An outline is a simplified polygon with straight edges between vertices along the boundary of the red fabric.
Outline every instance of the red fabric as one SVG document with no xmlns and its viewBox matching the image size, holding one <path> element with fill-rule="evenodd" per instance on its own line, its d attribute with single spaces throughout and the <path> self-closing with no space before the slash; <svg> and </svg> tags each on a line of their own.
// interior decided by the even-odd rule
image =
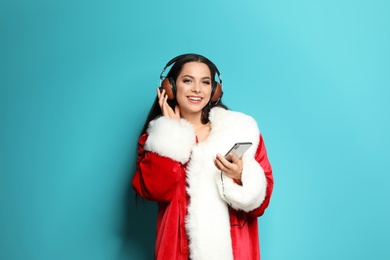
<svg viewBox="0 0 390 260">
<path fill-rule="evenodd" d="M 231 232 L 234 260 L 255 260 L 260 259 L 260 253 L 257 217 L 262 216 L 269 204 L 273 189 L 274 183 L 272 172 L 272 168 L 268 159 L 264 142 L 262 136 L 260 135 L 259 145 L 255 155 L 255 158 L 259 163 L 263 169 L 267 180 L 267 185 L 266 196 L 262 204 L 256 209 L 250 212 L 237 211 L 231 208 L 229 209 L 231 226 Z"/>
<path fill-rule="evenodd" d="M 147 138 L 146 134 L 140 137 L 138 144 L 139 151 L 135 174 L 132 181 L 133 188 L 143 198 L 153 201 L 158 202 L 157 235 L 155 249 L 155 259 L 162 260 L 170 259 L 175 260 L 187 260 L 189 256 L 188 247 L 188 240 L 185 227 L 185 220 L 189 199 L 186 193 L 186 164 L 182 164 L 169 158 L 160 156 L 156 153 L 145 151 L 143 147 Z M 264 170 L 267 180 L 267 188 L 265 200 L 258 208 L 248 213 L 229 208 L 233 254 L 235 260 L 255 260 L 260 259 L 260 254 L 258 232 L 257 217 L 262 215 L 269 204 L 273 188 L 273 183 L 272 169 L 267 157 L 266 151 L 262 136 L 260 134 L 260 142 L 255 157 Z"/>
</svg>

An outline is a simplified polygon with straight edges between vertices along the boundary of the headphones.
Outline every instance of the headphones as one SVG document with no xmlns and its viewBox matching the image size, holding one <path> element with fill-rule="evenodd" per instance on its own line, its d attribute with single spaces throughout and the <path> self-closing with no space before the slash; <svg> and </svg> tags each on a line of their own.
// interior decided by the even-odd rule
<svg viewBox="0 0 390 260">
<path fill-rule="evenodd" d="M 196 54 L 182 54 L 170 60 L 165 66 L 162 71 L 160 75 L 160 90 L 165 89 L 165 92 L 168 97 L 169 101 L 175 99 L 176 95 L 176 87 L 175 80 L 171 77 L 164 77 L 163 74 L 167 68 L 186 56 L 191 55 L 195 55 L 200 57 L 210 62 L 215 68 L 216 74 L 218 78 L 219 82 L 215 81 L 215 74 L 212 80 L 212 86 L 211 97 L 210 102 L 214 102 L 217 104 L 221 98 L 223 94 L 222 87 L 222 79 L 219 71 L 215 64 L 203 56 Z"/>
</svg>

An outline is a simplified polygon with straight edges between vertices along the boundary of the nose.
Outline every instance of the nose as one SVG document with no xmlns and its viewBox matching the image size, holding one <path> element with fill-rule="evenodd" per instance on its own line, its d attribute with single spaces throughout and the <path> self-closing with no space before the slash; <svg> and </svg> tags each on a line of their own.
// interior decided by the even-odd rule
<svg viewBox="0 0 390 260">
<path fill-rule="evenodd" d="M 200 93 L 200 82 L 194 82 L 194 83 L 192 87 L 192 92 L 196 93 Z"/>
</svg>

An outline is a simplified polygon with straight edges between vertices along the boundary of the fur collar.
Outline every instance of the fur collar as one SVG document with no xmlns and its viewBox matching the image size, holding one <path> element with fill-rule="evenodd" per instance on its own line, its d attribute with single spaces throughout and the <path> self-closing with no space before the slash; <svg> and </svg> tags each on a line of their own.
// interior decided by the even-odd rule
<svg viewBox="0 0 390 260">
<path fill-rule="evenodd" d="M 203 142 L 197 144 L 193 147 L 192 152 L 187 169 L 187 180 L 188 184 L 187 191 L 190 197 L 190 201 L 186 223 L 187 232 L 189 236 L 189 243 L 191 255 L 191 259 L 233 259 L 232 244 L 230 233 L 230 223 L 227 203 L 222 198 L 216 182 L 216 176 L 220 177 L 220 173 L 214 165 L 213 161 L 217 153 L 225 154 L 236 142 L 249 141 L 253 143 L 252 147 L 246 152 L 246 156 L 251 156 L 253 157 L 258 145 L 259 135 L 259 131 L 256 123 L 252 118 L 241 113 L 231 111 L 216 107 L 211 110 L 210 115 L 211 131 L 209 137 Z"/>
</svg>

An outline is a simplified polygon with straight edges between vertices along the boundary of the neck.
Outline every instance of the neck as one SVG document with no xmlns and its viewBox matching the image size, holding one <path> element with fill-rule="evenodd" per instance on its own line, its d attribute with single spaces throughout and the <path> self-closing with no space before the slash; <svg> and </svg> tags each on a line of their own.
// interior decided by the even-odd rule
<svg viewBox="0 0 390 260">
<path fill-rule="evenodd" d="M 201 118 L 201 113 L 193 114 L 185 114 L 181 113 L 181 117 L 185 119 L 189 122 L 196 128 L 203 125 Z"/>
<path fill-rule="evenodd" d="M 209 123 L 205 124 L 202 123 L 201 118 L 201 113 L 197 113 L 199 114 L 189 114 L 191 115 L 185 114 L 181 114 L 181 117 L 185 119 L 192 124 L 195 130 L 195 133 L 199 142 L 202 142 L 207 139 L 208 136 L 210 131 L 210 125 Z"/>
</svg>

